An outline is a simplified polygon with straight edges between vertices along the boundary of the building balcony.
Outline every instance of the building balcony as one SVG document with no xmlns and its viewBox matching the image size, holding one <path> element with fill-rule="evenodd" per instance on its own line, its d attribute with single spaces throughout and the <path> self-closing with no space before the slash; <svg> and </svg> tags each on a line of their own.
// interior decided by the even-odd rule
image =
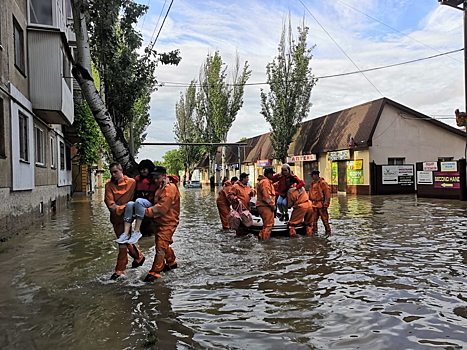
<svg viewBox="0 0 467 350">
<path fill-rule="evenodd" d="M 28 27 L 28 55 L 30 98 L 34 112 L 42 119 L 46 122 L 52 124 L 57 124 L 72 125 L 74 114 L 71 69 L 71 53 L 67 42 L 64 33 L 59 30 L 33 27 Z"/>
</svg>

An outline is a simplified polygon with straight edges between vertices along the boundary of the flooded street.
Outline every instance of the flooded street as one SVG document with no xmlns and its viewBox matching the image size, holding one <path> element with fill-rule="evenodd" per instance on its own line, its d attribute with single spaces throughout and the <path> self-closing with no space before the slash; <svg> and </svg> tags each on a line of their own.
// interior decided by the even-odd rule
<svg viewBox="0 0 467 350">
<path fill-rule="evenodd" d="M 164 349 L 467 349 L 467 203 L 455 200 L 417 199 L 414 195 L 377 197 L 334 195 L 329 209 L 333 235 L 325 239 L 322 222 L 317 237 L 276 237 L 261 243 L 254 234 L 239 238 L 231 231 L 222 231 L 215 203 L 215 193 L 205 189 L 182 190 L 182 209 L 180 225 L 175 234 L 173 246 L 180 268 L 166 273 L 153 284 L 142 283 L 154 257 L 154 237 L 143 237 L 138 243 L 147 259 L 141 268 L 127 270 L 127 276 L 116 281 L 109 280 L 116 262 L 117 247 L 101 192 L 91 198 L 75 196 L 68 210 L 63 210 L 0 244 L 1 277 L 0 282 L 0 349 Z"/>
</svg>

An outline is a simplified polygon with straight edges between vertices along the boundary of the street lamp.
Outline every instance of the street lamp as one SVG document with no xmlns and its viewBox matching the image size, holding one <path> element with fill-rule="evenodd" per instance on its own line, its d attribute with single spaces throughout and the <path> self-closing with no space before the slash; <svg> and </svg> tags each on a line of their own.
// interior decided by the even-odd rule
<svg viewBox="0 0 467 350">
<path fill-rule="evenodd" d="M 466 51 L 467 45 L 467 0 L 437 0 L 442 5 L 446 5 L 457 9 L 463 11 L 464 37 L 464 89 L 465 107 L 467 112 L 467 49 Z M 462 200 L 467 200 L 467 174 L 466 175 L 466 180 L 462 187 L 461 183 L 460 198 Z M 464 158 L 467 166 L 467 141 L 466 139 L 466 144 Z M 456 121 L 458 118 L 459 113 L 456 109 Z M 467 126 L 466 128 L 466 137 L 467 135 Z M 467 173 L 467 168 L 466 166 L 465 172 Z M 465 113 L 460 112 L 464 115 Z"/>
</svg>

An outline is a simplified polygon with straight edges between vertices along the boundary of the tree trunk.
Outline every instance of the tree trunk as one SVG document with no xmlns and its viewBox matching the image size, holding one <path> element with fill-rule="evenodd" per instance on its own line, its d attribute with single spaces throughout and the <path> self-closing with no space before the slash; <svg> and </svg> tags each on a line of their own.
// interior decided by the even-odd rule
<svg viewBox="0 0 467 350">
<path fill-rule="evenodd" d="M 71 0 L 73 13 L 74 30 L 76 37 L 76 41 L 78 56 L 73 66 L 72 72 L 74 77 L 82 90 L 83 95 L 89 106 L 112 152 L 115 161 L 121 164 L 126 174 L 135 174 L 137 165 L 133 157 L 130 152 L 128 144 L 125 139 L 122 131 L 115 126 L 105 104 L 99 94 L 95 86 L 91 71 L 91 58 L 85 14 L 85 0 Z"/>
</svg>

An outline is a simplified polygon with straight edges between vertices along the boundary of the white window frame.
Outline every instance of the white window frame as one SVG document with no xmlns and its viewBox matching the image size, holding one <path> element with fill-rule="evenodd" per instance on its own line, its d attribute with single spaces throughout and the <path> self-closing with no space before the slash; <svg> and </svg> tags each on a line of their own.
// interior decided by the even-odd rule
<svg viewBox="0 0 467 350">
<path fill-rule="evenodd" d="M 34 26 L 53 27 L 56 22 L 56 14 L 55 16 L 56 8 L 56 1 L 52 0 L 48 0 L 46 1 L 50 1 L 51 9 L 51 19 L 52 23 L 50 24 L 33 22 L 32 18 L 32 14 L 34 10 L 34 8 L 32 4 L 31 5 L 31 0 L 28 0 L 28 14 L 29 24 L 33 25 Z"/>
<path fill-rule="evenodd" d="M 56 161 L 55 143 L 56 142 L 54 137 L 51 137 L 50 140 L 50 164 L 52 169 L 55 169 L 56 167 L 55 161 Z"/>
<path fill-rule="evenodd" d="M 28 116 L 23 113 L 21 111 L 18 113 L 19 127 L 19 136 L 18 134 L 19 140 L 19 157 L 20 161 L 27 162 L 29 162 L 29 120 Z"/>
<path fill-rule="evenodd" d="M 35 164 L 38 165 L 45 166 L 45 131 L 36 125 L 34 127 L 35 153 Z"/>
</svg>

